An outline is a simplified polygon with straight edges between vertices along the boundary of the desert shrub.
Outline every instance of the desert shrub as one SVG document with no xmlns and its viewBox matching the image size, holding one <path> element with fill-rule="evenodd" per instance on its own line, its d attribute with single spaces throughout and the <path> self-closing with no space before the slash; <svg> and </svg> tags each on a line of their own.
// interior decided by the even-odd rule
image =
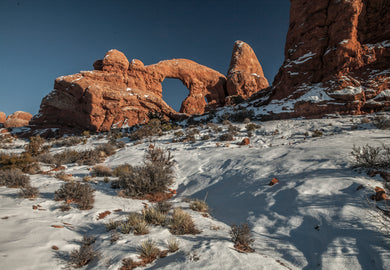
<svg viewBox="0 0 390 270">
<path fill-rule="evenodd" d="M 53 164 L 54 156 L 48 152 L 44 152 L 40 154 L 36 157 L 36 159 L 39 163 L 40 162 L 48 164 Z"/>
<path fill-rule="evenodd" d="M 147 137 L 154 136 L 160 136 L 162 135 L 162 131 L 161 122 L 159 119 L 155 118 L 153 118 L 145 125 L 137 129 L 137 130 L 130 134 L 131 141 L 132 140 L 139 140 Z"/>
<path fill-rule="evenodd" d="M 152 262 L 159 257 L 160 253 L 160 250 L 159 250 L 155 241 L 148 239 L 149 240 L 142 241 L 138 248 L 139 253 L 142 260 L 146 263 L 150 263 Z"/>
<path fill-rule="evenodd" d="M 162 200 L 164 201 L 159 201 L 155 206 L 156 210 L 160 212 L 165 213 L 165 214 L 169 212 L 169 211 L 172 207 L 172 203 Z"/>
<path fill-rule="evenodd" d="M 128 174 L 132 171 L 133 167 L 129 164 L 125 163 L 125 164 L 120 165 L 114 168 L 112 172 L 112 176 L 113 175 L 117 177 L 121 177 L 124 176 Z"/>
<path fill-rule="evenodd" d="M 107 156 L 110 156 L 116 153 L 116 148 L 115 144 L 107 143 L 106 143 L 97 147 L 95 151 L 97 151 L 103 153 Z"/>
<path fill-rule="evenodd" d="M 84 182 L 88 182 L 92 180 L 93 178 L 93 177 L 89 175 L 85 175 L 82 179 Z"/>
<path fill-rule="evenodd" d="M 39 167 L 36 161 L 36 159 L 29 154 L 27 153 L 23 153 L 19 155 L 17 154 L 0 154 L 0 170 L 15 169 L 19 169 L 26 173 L 35 173 L 39 171 Z"/>
<path fill-rule="evenodd" d="M 369 216 L 374 220 L 373 224 L 375 224 L 379 230 L 388 236 L 390 236 L 390 206 L 388 202 L 389 201 L 384 201 L 382 205 L 379 205 L 379 203 L 375 201 L 371 202 L 372 201 L 368 201 L 367 204 L 368 208 L 367 208 Z"/>
<path fill-rule="evenodd" d="M 144 165 L 133 167 L 129 173 L 120 177 L 118 184 L 123 190 L 123 195 L 129 197 L 138 197 L 159 192 L 165 192 L 173 182 L 173 158 L 170 153 L 163 149 L 158 147 L 150 147 L 146 153 L 144 159 Z"/>
<path fill-rule="evenodd" d="M 87 183 L 69 182 L 62 185 L 54 194 L 54 199 L 58 201 L 63 200 L 68 203 L 69 202 L 74 202 L 78 204 L 78 208 L 82 210 L 87 210 L 93 207 L 94 200 L 94 196 L 93 194 L 95 190 Z"/>
<path fill-rule="evenodd" d="M 175 133 L 174 131 L 174 136 L 177 138 L 183 137 L 184 135 L 185 134 L 181 131 L 176 131 Z"/>
<path fill-rule="evenodd" d="M 33 199 L 34 198 L 38 197 L 39 193 L 39 192 L 38 188 L 34 187 L 30 186 L 32 185 L 28 185 L 24 187 L 21 187 L 20 189 L 19 196 L 23 198 Z"/>
<path fill-rule="evenodd" d="M 231 224 L 231 228 L 229 233 L 231 237 L 231 239 L 234 243 L 235 248 L 248 252 L 253 252 L 253 250 L 251 247 L 251 245 L 254 241 L 251 236 L 250 228 L 248 224 L 246 223 L 245 223 L 238 226 L 233 224 L 232 226 Z"/>
<path fill-rule="evenodd" d="M 69 137 L 61 138 L 54 141 L 53 146 L 60 147 L 64 146 L 67 147 L 68 147 L 80 144 L 81 143 L 86 143 L 86 139 L 84 138 L 79 137 L 75 136 L 71 136 Z"/>
<path fill-rule="evenodd" d="M 111 176 L 112 174 L 112 169 L 104 165 L 97 165 L 93 167 L 92 172 L 92 176 L 104 177 L 105 176 Z"/>
<path fill-rule="evenodd" d="M 245 118 L 243 121 L 244 124 L 248 124 L 252 121 L 248 118 Z"/>
<path fill-rule="evenodd" d="M 235 112 L 229 113 L 224 113 L 220 119 L 221 121 L 225 120 L 229 120 L 233 122 L 238 122 L 242 123 L 247 118 L 251 120 L 254 118 L 254 112 L 255 111 L 251 110 L 242 109 Z"/>
<path fill-rule="evenodd" d="M 66 173 L 62 171 L 58 173 L 54 176 L 58 179 L 65 181 L 72 181 L 74 180 L 73 175 L 69 174 L 66 174 Z"/>
<path fill-rule="evenodd" d="M 43 145 L 45 142 L 45 140 L 38 135 L 35 136 L 30 138 L 29 144 L 26 146 L 25 151 L 32 156 L 38 156 L 42 151 Z"/>
<path fill-rule="evenodd" d="M 313 137 L 319 137 L 323 136 L 323 131 L 317 129 L 313 131 L 312 136 Z"/>
<path fill-rule="evenodd" d="M 167 241 L 168 251 L 172 253 L 177 252 L 175 251 L 179 250 L 180 246 L 179 245 L 179 241 L 174 237 L 170 237 Z"/>
<path fill-rule="evenodd" d="M 208 212 L 209 210 L 209 208 L 206 202 L 202 200 L 196 199 L 191 201 L 189 206 L 192 210 L 200 212 Z"/>
<path fill-rule="evenodd" d="M 164 226 L 167 218 L 166 213 L 160 211 L 156 208 L 155 207 L 151 207 L 151 208 L 144 209 L 143 212 L 144 220 L 149 224 L 155 225 L 159 225 Z"/>
<path fill-rule="evenodd" d="M 210 122 L 208 124 L 207 122 L 207 126 L 206 124 L 207 128 L 208 128 L 215 133 L 222 131 L 222 128 L 217 125 L 217 124 Z"/>
<path fill-rule="evenodd" d="M 230 133 L 234 135 L 236 135 L 240 130 L 240 128 L 236 126 L 232 125 L 229 125 L 228 128 L 228 133 Z"/>
<path fill-rule="evenodd" d="M 199 230 L 197 230 L 191 216 L 183 210 L 178 208 L 175 208 L 172 217 L 170 221 L 170 228 L 169 228 L 171 233 L 176 235 L 191 234 L 195 234 L 199 233 Z"/>
<path fill-rule="evenodd" d="M 222 121 L 222 124 L 226 126 L 228 126 L 232 125 L 232 122 L 226 119 Z"/>
<path fill-rule="evenodd" d="M 206 134 L 202 136 L 201 139 L 203 141 L 208 140 L 212 137 L 208 134 Z"/>
<path fill-rule="evenodd" d="M 63 212 L 65 212 L 71 210 L 71 206 L 68 204 L 64 202 L 64 203 L 59 206 L 59 209 Z"/>
<path fill-rule="evenodd" d="M 1 171 L 0 172 L 0 186 L 6 186 L 10 188 L 26 188 L 30 186 L 30 177 L 27 175 L 23 174 L 23 172 L 19 169 L 9 169 Z"/>
<path fill-rule="evenodd" d="M 377 169 L 390 169 L 390 146 L 383 145 L 380 147 L 376 147 L 367 145 L 362 147 L 353 146 L 353 150 L 351 153 L 355 160 L 355 166 L 359 167 Z"/>
<path fill-rule="evenodd" d="M 80 268 L 86 265 L 93 260 L 99 257 L 99 252 L 93 249 L 92 244 L 97 240 L 93 237 L 84 236 L 80 247 L 77 251 L 77 249 L 72 250 L 69 257 L 69 265 L 74 267 L 75 268 Z"/>
<path fill-rule="evenodd" d="M 165 132 L 169 131 L 175 128 L 173 124 L 168 122 L 164 123 L 161 125 L 161 127 L 162 131 Z"/>
<path fill-rule="evenodd" d="M 85 137 L 89 138 L 91 134 L 90 135 L 90 131 L 86 130 L 84 131 L 83 131 L 81 135 Z"/>
<path fill-rule="evenodd" d="M 245 127 L 247 131 L 254 131 L 259 128 L 261 127 L 261 126 L 254 123 L 248 123 Z"/>
<path fill-rule="evenodd" d="M 231 133 L 227 133 L 220 135 L 219 138 L 220 141 L 230 141 L 234 140 L 234 135 Z"/>
<path fill-rule="evenodd" d="M 99 151 L 95 149 L 96 150 L 89 150 L 80 152 L 72 150 L 66 150 L 63 152 L 55 154 L 54 157 L 53 163 L 57 165 L 67 164 L 72 163 L 77 163 L 81 165 L 94 165 L 103 161 L 104 159 L 104 155 L 102 155 L 101 151 Z"/>
<path fill-rule="evenodd" d="M 390 118 L 383 116 L 376 116 L 373 121 L 374 126 L 380 129 L 390 129 Z"/>
</svg>

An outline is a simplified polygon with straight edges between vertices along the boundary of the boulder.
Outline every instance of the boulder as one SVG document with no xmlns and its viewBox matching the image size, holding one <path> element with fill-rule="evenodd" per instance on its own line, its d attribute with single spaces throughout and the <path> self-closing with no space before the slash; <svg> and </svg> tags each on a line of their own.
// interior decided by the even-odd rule
<svg viewBox="0 0 390 270">
<path fill-rule="evenodd" d="M 243 146 L 251 144 L 250 143 L 250 139 L 249 138 L 245 138 L 239 143 L 238 144 L 238 145 L 242 145 Z"/>
<path fill-rule="evenodd" d="M 240 96 L 246 99 L 250 97 L 253 94 L 259 91 L 268 87 L 269 85 L 268 81 L 265 77 L 261 66 L 252 48 L 246 43 L 242 41 L 236 41 L 234 45 L 228 73 L 227 76 L 227 92 L 229 96 Z"/>
<path fill-rule="evenodd" d="M 32 117 L 33 116 L 29 113 L 21 111 L 17 111 L 11 115 L 9 115 L 4 123 L 4 127 L 6 128 L 10 128 L 21 127 L 29 125 L 29 122 Z"/>
<path fill-rule="evenodd" d="M 6 120 L 6 114 L 4 112 L 0 112 L 0 124 L 4 124 Z"/>
<path fill-rule="evenodd" d="M 376 201 L 380 201 L 388 199 L 387 198 L 387 197 L 386 193 L 384 189 L 377 186 L 376 185 L 375 190 L 376 194 L 371 196 L 371 200 L 372 199 Z"/>
<path fill-rule="evenodd" d="M 369 1 L 365 0 L 344 1 L 336 0 L 296 0 L 291 2 L 290 21 L 285 48 L 285 60 L 268 92 L 268 100 L 258 102 L 257 106 L 272 105 L 273 111 L 277 113 L 270 118 L 283 118 L 303 116 L 308 117 L 321 117 L 327 114 L 339 113 L 344 114 L 361 114 L 390 109 L 390 40 L 390 2 L 378 0 Z"/>
<path fill-rule="evenodd" d="M 278 183 L 280 181 L 276 178 L 274 178 L 270 181 L 269 186 L 272 186 Z"/>
</svg>

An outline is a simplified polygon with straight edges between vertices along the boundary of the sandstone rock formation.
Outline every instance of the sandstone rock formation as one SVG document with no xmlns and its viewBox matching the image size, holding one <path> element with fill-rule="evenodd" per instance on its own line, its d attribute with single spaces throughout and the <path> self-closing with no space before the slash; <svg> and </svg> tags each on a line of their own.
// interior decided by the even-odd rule
<svg viewBox="0 0 390 270">
<path fill-rule="evenodd" d="M 182 104 L 180 112 L 188 114 L 202 114 L 207 109 L 224 105 L 226 81 L 225 76 L 214 70 L 186 59 L 177 59 L 162 61 L 153 65 L 146 66 L 139 60 L 133 60 L 129 62 L 124 54 L 116 50 L 109 50 L 103 60 L 94 61 L 94 71 L 81 71 L 80 73 L 68 76 L 63 76 L 56 79 L 53 91 L 43 99 L 39 114 L 34 117 L 30 124 L 34 125 L 78 127 L 94 130 L 108 130 L 113 127 L 119 127 L 130 126 L 148 121 L 148 113 L 158 113 L 168 118 L 173 118 L 181 116 L 162 100 L 162 89 L 161 82 L 166 78 L 175 78 L 181 80 L 189 90 L 189 94 Z"/>
<path fill-rule="evenodd" d="M 6 120 L 6 114 L 4 112 L 0 112 L 0 124 L 4 124 Z"/>
<path fill-rule="evenodd" d="M 268 101 L 264 102 L 258 102 L 258 106 L 268 104 L 282 117 L 308 116 L 317 117 L 334 112 L 353 114 L 369 113 L 385 109 L 390 110 L 390 60 L 390 2 L 379 0 L 319 0 L 315 1 L 307 0 L 291 0 L 290 22 L 285 49 L 285 60 L 279 72 L 275 78 Z"/>
<path fill-rule="evenodd" d="M 4 123 L 4 127 L 7 128 L 11 128 L 27 126 L 28 125 L 30 120 L 32 117 L 33 116 L 29 113 L 21 111 L 17 111 L 11 115 L 9 115 Z"/>
<path fill-rule="evenodd" d="M 239 95 L 245 99 L 249 98 L 253 94 L 269 86 L 268 81 L 265 77 L 261 66 L 252 48 L 246 43 L 242 41 L 236 41 L 234 45 L 230 64 L 229 69 L 227 76 L 227 92 L 229 96 Z"/>
</svg>

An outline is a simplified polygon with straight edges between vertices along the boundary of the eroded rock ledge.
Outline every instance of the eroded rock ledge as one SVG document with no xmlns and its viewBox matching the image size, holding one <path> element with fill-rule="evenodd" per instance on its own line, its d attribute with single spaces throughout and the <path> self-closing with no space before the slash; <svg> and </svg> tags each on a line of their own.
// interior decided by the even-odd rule
<svg viewBox="0 0 390 270">
<path fill-rule="evenodd" d="M 97 131 L 110 129 L 114 127 L 123 127 L 148 122 L 148 112 L 161 114 L 168 118 L 176 118 L 185 115 L 201 114 L 210 109 L 224 106 L 226 97 L 234 95 L 241 95 L 246 98 L 264 88 L 268 87 L 268 83 L 264 76 L 260 65 L 252 49 L 242 41 L 237 41 L 233 50 L 233 58 L 228 78 L 229 88 L 226 88 L 226 76 L 212 69 L 187 59 L 175 59 L 162 61 L 156 64 L 146 66 L 139 60 L 135 59 L 130 62 L 123 53 L 117 50 L 111 50 L 107 52 L 103 60 L 94 61 L 94 71 L 82 71 L 77 74 L 59 77 L 55 81 L 54 90 L 42 100 L 39 114 L 35 115 L 31 122 L 32 125 L 47 126 L 79 127 Z M 162 99 L 162 81 L 166 78 L 172 78 L 179 79 L 189 90 L 188 96 L 182 103 L 180 113 L 174 110 Z M 246 70 L 246 62 L 250 64 Z"/>
</svg>

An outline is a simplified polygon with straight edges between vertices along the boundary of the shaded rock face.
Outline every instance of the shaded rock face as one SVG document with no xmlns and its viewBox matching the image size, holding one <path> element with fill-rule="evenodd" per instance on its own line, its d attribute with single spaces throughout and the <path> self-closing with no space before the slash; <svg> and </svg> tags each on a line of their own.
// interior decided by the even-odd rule
<svg viewBox="0 0 390 270">
<path fill-rule="evenodd" d="M 239 95 L 246 99 L 250 97 L 253 94 L 269 86 L 268 80 L 265 77 L 261 66 L 254 52 L 250 46 L 246 43 L 241 41 L 236 41 L 233 48 L 233 51 L 228 73 L 227 76 L 227 92 L 229 96 Z"/>
<path fill-rule="evenodd" d="M 148 113 L 158 113 L 168 118 L 173 118 L 181 116 L 162 100 L 162 89 L 161 82 L 166 78 L 175 78 L 181 80 L 189 90 L 189 94 L 182 104 L 180 112 L 187 114 L 202 114 L 207 109 L 224 105 L 226 82 L 225 76 L 214 70 L 186 59 L 177 59 L 162 61 L 153 65 L 146 66 L 139 60 L 133 60 L 129 62 L 124 54 L 116 50 L 110 50 L 102 60 L 95 61 L 94 65 L 95 71 L 82 71 L 77 74 L 59 77 L 55 81 L 54 90 L 47 96 L 42 101 L 39 113 L 31 121 L 31 125 L 79 127 L 94 130 L 108 130 L 113 127 L 123 127 L 148 122 Z"/>
<path fill-rule="evenodd" d="M 6 120 L 6 114 L 4 112 L 0 112 L 0 124 L 4 124 L 4 123 Z"/>
<path fill-rule="evenodd" d="M 270 97 L 266 103 L 282 106 L 281 113 L 290 116 L 304 116 L 317 117 L 336 112 L 354 114 L 369 113 L 390 108 L 390 1 L 378 0 L 296 0 L 291 1 L 290 22 L 285 49 L 285 60 L 274 81 Z"/>
<path fill-rule="evenodd" d="M 20 111 L 18 111 L 10 115 L 9 115 L 4 123 L 4 127 L 7 128 L 11 128 L 27 126 L 32 117 L 33 116 L 29 113 Z"/>
</svg>

